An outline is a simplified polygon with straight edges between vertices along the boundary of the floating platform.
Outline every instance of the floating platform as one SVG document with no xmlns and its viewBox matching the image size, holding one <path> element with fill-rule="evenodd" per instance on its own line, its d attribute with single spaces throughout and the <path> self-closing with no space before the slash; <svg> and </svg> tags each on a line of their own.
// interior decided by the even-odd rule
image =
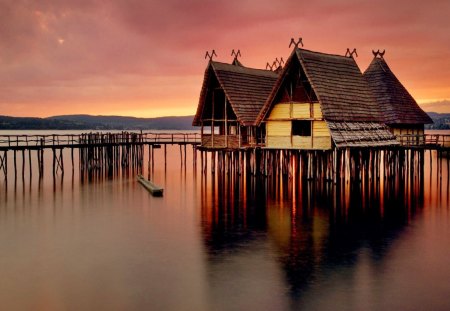
<svg viewBox="0 0 450 311">
<path fill-rule="evenodd" d="M 163 188 L 160 187 L 154 184 L 150 181 L 145 178 L 141 175 L 138 175 L 137 178 L 139 183 L 140 183 L 154 196 L 163 196 Z"/>
</svg>

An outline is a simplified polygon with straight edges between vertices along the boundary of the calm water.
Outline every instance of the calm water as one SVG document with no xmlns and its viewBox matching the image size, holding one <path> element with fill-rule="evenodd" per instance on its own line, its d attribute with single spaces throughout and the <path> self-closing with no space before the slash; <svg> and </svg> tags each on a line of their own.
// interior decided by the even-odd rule
<svg viewBox="0 0 450 311">
<path fill-rule="evenodd" d="M 428 151 L 423 185 L 415 179 L 410 182 L 383 183 L 378 190 L 368 185 L 348 184 L 338 189 L 327 183 L 303 182 L 286 178 L 276 179 L 252 178 L 208 173 L 204 175 L 192 167 L 192 147 L 187 149 L 187 167 L 181 166 L 179 146 L 168 147 L 168 164 L 164 165 L 163 149 L 157 150 L 153 180 L 165 188 L 164 198 L 154 198 L 137 183 L 134 172 L 122 173 L 113 178 L 80 179 L 77 165 L 72 173 L 69 150 L 65 150 L 65 174 L 52 177 L 50 151 L 46 151 L 45 177 L 39 182 L 36 167 L 30 180 L 27 162 L 24 180 L 20 169 L 16 180 L 12 171 L 12 159 L 8 162 L 10 173 L 7 184 L 0 176 L 0 298 L 2 310 L 425 310 L 450 310 L 450 190 L 446 157 L 439 171 L 436 153 L 432 154 L 432 171 Z M 147 175 L 147 162 L 143 170 Z"/>
</svg>

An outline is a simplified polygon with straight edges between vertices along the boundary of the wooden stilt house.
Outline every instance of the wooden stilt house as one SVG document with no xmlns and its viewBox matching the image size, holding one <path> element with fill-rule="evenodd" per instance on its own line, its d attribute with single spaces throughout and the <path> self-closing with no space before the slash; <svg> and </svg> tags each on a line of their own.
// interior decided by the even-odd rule
<svg viewBox="0 0 450 311">
<path fill-rule="evenodd" d="M 193 121 L 193 126 L 201 126 L 201 132 L 202 140 L 201 147 L 207 149 L 233 149 L 261 145 L 265 132 L 264 128 L 258 127 L 256 123 L 257 116 L 269 95 L 279 75 L 269 70 L 254 69 L 245 67 L 235 58 L 232 64 L 228 64 L 214 61 L 209 62 L 205 72 L 202 88 L 196 114 Z"/>
<path fill-rule="evenodd" d="M 295 48 L 290 56 L 271 93 L 258 116 L 258 123 L 261 127 L 266 129 L 265 148 L 285 149 L 326 150 L 336 147 L 372 147 L 398 145 L 397 141 L 385 125 L 383 116 L 355 60 L 351 57 L 321 53 L 298 48 Z"/>
<path fill-rule="evenodd" d="M 419 107 L 417 103 L 411 95 L 396 77 L 387 64 L 383 57 L 384 53 L 374 52 L 374 58 L 369 66 L 363 74 L 375 98 L 383 113 L 384 121 L 400 142 L 409 144 L 413 143 L 417 144 L 423 142 L 424 124 L 434 123 L 429 116 Z"/>
</svg>

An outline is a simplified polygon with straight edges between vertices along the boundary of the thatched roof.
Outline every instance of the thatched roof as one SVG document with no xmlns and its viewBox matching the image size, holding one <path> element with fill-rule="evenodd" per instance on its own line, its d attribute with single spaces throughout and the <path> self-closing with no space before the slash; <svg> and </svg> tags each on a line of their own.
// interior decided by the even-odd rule
<svg viewBox="0 0 450 311">
<path fill-rule="evenodd" d="M 399 145 L 399 143 L 393 134 L 388 130 L 384 124 L 372 122 L 326 122 L 330 130 L 332 138 L 337 148 L 352 147 L 381 147 Z"/>
<path fill-rule="evenodd" d="M 327 121 L 340 121 L 353 122 L 368 121 L 373 122 L 382 121 L 381 113 L 379 107 L 375 104 L 374 99 L 368 88 L 367 84 L 363 77 L 359 68 L 354 59 L 350 57 L 320 53 L 297 48 L 296 54 L 321 104 L 324 117 Z"/>
<path fill-rule="evenodd" d="M 257 116 L 270 93 L 277 79 L 278 75 L 274 72 L 267 70 L 263 70 L 244 67 L 239 61 L 233 64 L 229 64 L 211 61 L 206 69 L 198 106 L 196 114 L 193 121 L 193 125 L 197 126 L 201 124 L 202 114 L 206 101 L 208 90 L 213 74 L 223 90 L 228 101 L 239 122 L 243 125 L 255 125 Z"/>
<path fill-rule="evenodd" d="M 280 76 L 271 94 L 265 104 L 258 117 L 258 121 L 261 122 L 274 103 L 274 100 L 282 84 L 288 73 L 289 68 L 295 61 L 299 62 L 321 105 L 325 121 L 366 122 L 383 122 L 382 114 L 358 66 L 353 58 L 338 55 L 328 54 L 296 48 L 287 61 L 283 71 Z"/>
<path fill-rule="evenodd" d="M 426 124 L 433 123 L 431 119 L 418 105 L 414 99 L 393 73 L 383 58 L 375 56 L 371 63 L 363 75 L 367 82 L 377 102 L 380 106 L 383 112 L 385 123 L 390 125 L 395 124 Z"/>
</svg>

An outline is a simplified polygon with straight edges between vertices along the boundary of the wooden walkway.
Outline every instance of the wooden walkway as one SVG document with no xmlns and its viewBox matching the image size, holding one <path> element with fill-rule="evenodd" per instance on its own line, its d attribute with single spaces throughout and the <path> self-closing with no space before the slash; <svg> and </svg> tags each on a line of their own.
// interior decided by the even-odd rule
<svg viewBox="0 0 450 311">
<path fill-rule="evenodd" d="M 67 148 L 77 148 L 130 145 L 162 145 L 166 144 L 189 145 L 194 145 L 196 146 L 201 144 L 201 135 L 198 133 L 169 133 L 135 132 L 104 133 L 71 134 L 33 135 L 0 135 L 0 151 L 17 150 L 25 150 L 56 149 Z M 450 148 L 450 135 L 440 134 L 426 134 L 424 135 L 402 135 L 399 139 L 401 146 L 428 149 L 445 149 Z M 265 147 L 261 144 L 254 147 Z"/>
<path fill-rule="evenodd" d="M 245 170 L 254 175 L 260 174 L 267 176 L 278 170 L 286 174 L 300 168 L 304 177 L 308 179 L 321 178 L 336 181 L 340 175 L 349 175 L 353 178 L 357 178 L 366 162 L 371 169 L 392 172 L 396 171 L 392 167 L 408 167 L 423 161 L 425 151 L 437 150 L 439 158 L 445 156 L 449 162 L 450 135 L 435 134 L 415 135 L 402 135 L 399 139 L 401 145 L 382 149 L 378 148 L 350 148 L 326 150 L 267 149 L 262 145 L 251 148 L 224 148 L 207 150 L 201 147 L 201 135 L 197 133 L 168 133 L 134 132 L 106 133 L 99 132 L 82 134 L 24 135 L 0 135 L 0 171 L 8 178 L 8 152 L 13 163 L 12 168 L 16 177 L 20 167 L 23 177 L 27 158 L 30 176 L 32 172 L 32 153 L 36 154 L 39 176 L 43 176 L 44 166 L 44 150 L 51 149 L 53 162 L 52 167 L 54 175 L 59 172 L 64 173 L 63 149 L 69 149 L 72 171 L 75 167 L 74 150 L 78 149 L 79 168 L 82 173 L 117 171 L 121 168 L 142 168 L 144 159 L 144 146 L 148 151 L 149 167 L 154 168 L 154 150 L 164 145 L 164 165 L 167 166 L 167 145 L 180 145 L 181 166 L 186 167 L 186 148 L 189 144 L 193 149 L 193 166 L 197 164 L 197 152 L 200 152 L 202 171 L 206 173 L 209 153 L 211 157 L 211 172 L 220 171 L 229 172 L 235 170 L 239 175 Z M 382 164 L 381 159 L 387 163 Z"/>
<path fill-rule="evenodd" d="M 67 148 L 79 148 L 94 147 L 111 146 L 134 145 L 176 144 L 181 145 L 197 145 L 201 143 L 201 136 L 197 133 L 177 133 L 127 132 L 119 133 L 97 133 L 75 134 L 30 135 L 0 135 L 0 151 L 17 150 L 25 150 L 56 149 Z"/>
<path fill-rule="evenodd" d="M 60 171 L 64 174 L 64 166 L 63 149 L 70 149 L 72 168 L 74 170 L 74 150 L 79 149 L 79 164 L 82 172 L 87 172 L 107 170 L 117 170 L 121 167 L 142 167 L 144 155 L 144 146 L 148 146 L 149 156 L 153 163 L 153 154 L 154 150 L 164 145 L 164 156 L 166 160 L 166 145 L 179 145 L 181 154 L 184 146 L 184 161 L 186 157 L 186 146 L 190 145 L 195 149 L 201 142 L 201 136 L 197 133 L 165 133 L 143 132 L 124 132 L 114 133 L 93 132 L 81 134 L 22 135 L 0 135 L 0 173 L 2 170 L 6 179 L 8 172 L 8 152 L 12 152 L 14 174 L 16 177 L 21 161 L 22 171 L 24 176 L 26 152 L 28 153 L 29 171 L 32 175 L 32 152 L 36 152 L 39 176 L 43 176 L 44 164 L 44 149 L 51 149 L 53 154 L 53 175 Z"/>
</svg>

